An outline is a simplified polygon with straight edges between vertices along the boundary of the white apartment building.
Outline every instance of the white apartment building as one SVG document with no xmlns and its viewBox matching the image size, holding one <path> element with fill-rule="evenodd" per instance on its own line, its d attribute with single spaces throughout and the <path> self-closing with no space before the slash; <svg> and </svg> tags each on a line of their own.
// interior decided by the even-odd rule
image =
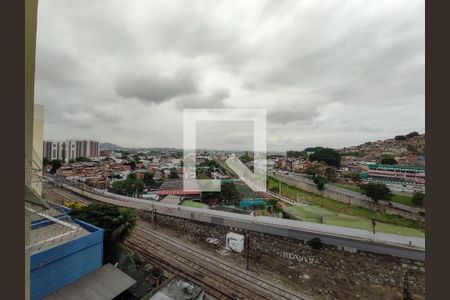
<svg viewBox="0 0 450 300">
<path fill-rule="evenodd" d="M 79 157 L 96 157 L 100 156 L 99 141 L 91 140 L 83 140 L 72 139 L 64 141 L 44 141 L 44 157 L 50 160 L 57 159 L 63 160 L 64 162 L 68 162 L 69 160 L 78 158 Z"/>
</svg>

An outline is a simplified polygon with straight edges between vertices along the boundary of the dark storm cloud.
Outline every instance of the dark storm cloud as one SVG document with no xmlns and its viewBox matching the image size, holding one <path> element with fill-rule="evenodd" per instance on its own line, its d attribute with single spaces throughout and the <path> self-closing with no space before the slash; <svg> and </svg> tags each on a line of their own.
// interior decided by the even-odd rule
<svg viewBox="0 0 450 300">
<path fill-rule="evenodd" d="M 138 76 L 131 75 L 118 78 L 115 83 L 115 89 L 118 95 L 124 98 L 136 98 L 145 103 L 149 103 L 158 104 L 179 96 L 192 94 L 197 91 L 197 87 L 191 75 L 181 74 L 176 74 L 178 75 L 161 77 L 156 75 Z"/>
</svg>

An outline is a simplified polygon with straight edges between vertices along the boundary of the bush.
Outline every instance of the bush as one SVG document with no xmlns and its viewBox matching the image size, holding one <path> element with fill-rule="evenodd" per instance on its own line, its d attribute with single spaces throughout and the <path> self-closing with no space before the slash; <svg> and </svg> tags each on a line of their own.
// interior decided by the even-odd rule
<svg viewBox="0 0 450 300">
<path fill-rule="evenodd" d="M 323 243 L 322 243 L 320 238 L 316 237 L 314 238 L 313 238 L 308 241 L 307 240 L 307 245 L 308 245 L 313 249 L 319 250 L 320 249 L 323 247 Z"/>
<path fill-rule="evenodd" d="M 400 141 L 405 140 L 408 138 L 406 136 L 402 135 L 397 135 L 396 137 L 395 135 L 395 140 Z"/>
<path fill-rule="evenodd" d="M 397 163 L 397 162 L 393 156 L 383 156 L 381 159 L 381 164 L 390 165 L 396 165 Z"/>
<path fill-rule="evenodd" d="M 104 204 L 92 204 L 82 207 L 73 207 L 71 212 L 68 214 L 74 219 L 78 219 L 89 223 L 93 225 L 104 229 L 104 244 L 103 248 L 104 254 L 104 263 L 115 263 L 117 260 L 118 251 L 122 242 L 129 236 L 130 236 L 136 224 L 138 217 L 135 211 L 129 208 L 122 208 L 115 206 Z"/>
<path fill-rule="evenodd" d="M 412 132 L 411 132 L 406 135 L 407 138 L 411 138 L 419 135 L 420 134 L 416 131 Z"/>
<path fill-rule="evenodd" d="M 425 194 L 421 192 L 415 192 L 412 197 L 412 203 L 417 206 L 423 206 L 424 204 L 425 198 Z"/>
<path fill-rule="evenodd" d="M 379 200 L 383 200 L 390 201 L 392 196 L 392 194 L 390 190 L 385 184 L 379 183 L 372 183 L 372 182 L 365 185 L 360 185 L 364 192 L 364 194 L 371 198 L 377 204 Z"/>
<path fill-rule="evenodd" d="M 316 185 L 318 189 L 319 190 L 323 190 L 325 186 L 325 183 L 328 181 L 323 177 L 319 176 L 315 176 L 313 180 Z"/>
<path fill-rule="evenodd" d="M 311 160 L 309 161 L 322 161 L 326 162 L 326 164 L 330 166 L 339 167 L 340 165 L 341 157 L 340 155 L 336 150 L 329 148 L 316 147 L 314 150 L 314 153 L 310 155 L 309 159 Z"/>
</svg>

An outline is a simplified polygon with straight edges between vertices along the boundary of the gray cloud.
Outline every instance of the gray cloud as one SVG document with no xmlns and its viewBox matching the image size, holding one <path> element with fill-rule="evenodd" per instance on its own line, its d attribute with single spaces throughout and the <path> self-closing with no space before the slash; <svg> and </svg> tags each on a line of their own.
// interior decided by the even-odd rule
<svg viewBox="0 0 450 300">
<path fill-rule="evenodd" d="M 131 75 L 118 78 L 115 83 L 115 89 L 118 95 L 124 98 L 136 98 L 146 103 L 153 103 L 157 104 L 171 99 L 178 96 L 191 94 L 197 91 L 197 87 L 191 75 L 178 74 L 173 76 L 159 77 L 154 75 L 146 76 L 135 76 Z"/>
<path fill-rule="evenodd" d="M 230 97 L 230 91 L 221 87 L 220 89 L 216 89 L 211 91 L 206 95 L 198 95 L 200 94 L 185 96 L 187 97 L 181 97 L 176 100 L 176 107 L 181 110 L 185 108 L 218 108 L 225 107 L 224 100 Z"/>
<path fill-rule="evenodd" d="M 234 1 L 150 1 L 140 0 L 124 2 L 117 0 L 48 0 L 39 2 L 36 73 L 36 102 L 45 105 L 45 138 L 63 138 L 67 135 L 99 139 L 129 146 L 140 145 L 182 147 L 182 109 L 187 108 L 253 107 L 267 109 L 269 140 L 268 149 L 286 150 L 320 144 L 333 147 L 355 144 L 392 136 L 402 131 L 424 131 L 424 52 L 424 0 L 372 1 L 349 1 L 331 0 L 323 2 L 291 0 L 281 1 L 260 0 Z M 239 128 L 213 145 L 227 147 L 248 140 L 248 136 L 241 136 Z M 205 140 L 217 138 L 213 132 L 204 132 Z"/>
</svg>

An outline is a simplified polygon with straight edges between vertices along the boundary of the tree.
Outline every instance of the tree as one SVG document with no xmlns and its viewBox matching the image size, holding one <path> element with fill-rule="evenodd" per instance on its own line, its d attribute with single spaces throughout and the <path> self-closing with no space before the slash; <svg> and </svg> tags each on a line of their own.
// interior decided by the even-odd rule
<svg viewBox="0 0 450 300">
<path fill-rule="evenodd" d="M 112 192 L 131 197 L 136 196 L 134 195 L 138 196 L 143 193 L 144 188 L 144 184 L 142 180 L 140 180 L 136 179 L 136 175 L 132 173 L 130 174 L 129 174 L 125 180 L 121 180 L 113 182 L 111 186 L 111 190 Z"/>
<path fill-rule="evenodd" d="M 70 159 L 69 162 L 69 164 L 72 164 L 76 162 L 76 160 L 74 159 Z"/>
<path fill-rule="evenodd" d="M 315 176 L 313 180 L 316 185 L 318 189 L 319 190 L 323 190 L 327 181 L 324 177 L 319 176 Z"/>
<path fill-rule="evenodd" d="M 74 160 L 76 160 L 76 162 L 91 162 L 92 160 L 86 157 L 78 157 Z"/>
<path fill-rule="evenodd" d="M 220 200 L 223 204 L 228 205 L 234 205 L 235 207 L 239 205 L 240 197 L 235 185 L 233 182 L 223 182 L 221 186 Z"/>
<path fill-rule="evenodd" d="M 247 150 L 244 155 L 240 156 L 239 159 L 243 162 L 241 163 L 245 163 L 243 164 L 253 161 L 253 157 L 251 155 L 250 156 L 248 151 Z"/>
<path fill-rule="evenodd" d="M 343 175 L 345 176 L 343 177 L 351 179 L 353 182 L 357 183 L 361 182 L 361 178 L 359 174 L 360 173 L 356 173 L 350 172 Z"/>
<path fill-rule="evenodd" d="M 365 185 L 360 186 L 363 191 L 363 193 L 369 197 L 377 204 L 379 200 L 383 200 L 390 201 L 392 196 L 391 190 L 384 184 L 380 183 L 372 183 L 372 182 Z"/>
<path fill-rule="evenodd" d="M 42 164 L 44 165 L 42 166 L 46 166 L 51 164 L 51 162 L 48 158 L 44 157 L 43 160 Z"/>
<path fill-rule="evenodd" d="M 136 168 L 136 162 L 133 160 L 132 160 L 127 164 L 129 165 L 131 170 L 135 170 Z"/>
<path fill-rule="evenodd" d="M 420 153 L 419 152 L 418 149 L 414 146 L 409 144 L 408 146 L 407 144 L 407 151 L 411 152 L 411 153 L 416 155 Z"/>
<path fill-rule="evenodd" d="M 419 135 L 420 134 L 416 131 L 414 131 L 409 133 L 405 136 L 408 138 L 412 138 Z"/>
<path fill-rule="evenodd" d="M 126 179 L 131 180 L 136 180 L 137 178 L 136 174 L 134 173 L 130 173 L 128 174 Z"/>
<path fill-rule="evenodd" d="M 407 137 L 403 135 L 396 135 L 394 139 L 398 141 L 402 141 L 407 139 Z"/>
<path fill-rule="evenodd" d="M 146 172 L 143 177 L 143 181 L 144 185 L 147 189 L 149 189 L 153 187 L 155 187 L 156 183 L 154 179 L 154 175 L 152 173 L 148 172 Z"/>
<path fill-rule="evenodd" d="M 381 164 L 390 165 L 396 165 L 397 163 L 397 162 L 393 156 L 389 155 L 384 155 L 386 156 L 382 156 L 381 160 Z"/>
<path fill-rule="evenodd" d="M 415 192 L 412 197 L 412 203 L 417 206 L 423 206 L 424 204 L 425 198 L 425 194 L 421 192 Z"/>
<path fill-rule="evenodd" d="M 169 176 L 168 174 L 168 178 L 172 179 L 176 179 L 180 177 L 179 176 L 175 168 L 172 168 L 170 171 Z"/>
<path fill-rule="evenodd" d="M 314 176 L 319 175 L 323 175 L 324 173 L 325 167 L 323 163 L 315 162 L 314 162 L 310 164 L 304 169 L 304 173 L 310 175 Z"/>
<path fill-rule="evenodd" d="M 326 167 L 325 172 L 325 176 L 328 182 L 329 181 L 335 181 L 336 177 L 336 169 L 333 167 Z"/>
<path fill-rule="evenodd" d="M 50 164 L 51 164 L 52 167 L 51 168 L 50 172 L 51 174 L 55 174 L 58 169 L 62 166 L 62 161 L 60 160 L 52 160 Z"/>
<path fill-rule="evenodd" d="M 309 158 L 311 162 L 312 161 L 323 161 L 330 166 L 339 167 L 340 165 L 341 157 L 340 155 L 336 150 L 329 148 L 316 147 L 313 154 L 311 154 Z"/>
<path fill-rule="evenodd" d="M 122 242 L 129 236 L 130 236 L 136 224 L 137 220 L 137 216 L 135 211 L 129 208 L 119 208 L 119 215 L 113 220 L 116 226 L 115 230 L 111 234 L 112 240 L 118 242 Z"/>
<path fill-rule="evenodd" d="M 127 208 L 118 208 L 120 207 L 104 204 L 92 204 L 80 208 L 74 207 L 69 214 L 72 218 L 81 220 L 87 222 L 104 230 L 104 263 L 115 263 L 117 260 L 118 252 L 120 243 L 126 239 L 131 233 L 137 222 L 137 214 L 133 209 Z"/>
</svg>

